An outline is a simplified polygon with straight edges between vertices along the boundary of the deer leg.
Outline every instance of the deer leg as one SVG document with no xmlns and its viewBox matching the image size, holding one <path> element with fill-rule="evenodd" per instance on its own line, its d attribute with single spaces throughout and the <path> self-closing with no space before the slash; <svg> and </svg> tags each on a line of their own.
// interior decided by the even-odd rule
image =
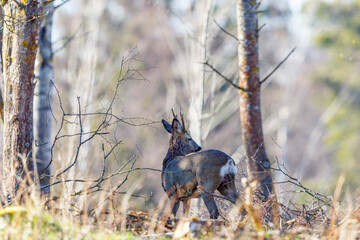
<svg viewBox="0 0 360 240">
<path fill-rule="evenodd" d="M 169 196 L 169 202 L 166 207 L 165 209 L 164 216 L 168 219 L 167 222 L 169 225 L 173 224 L 171 218 L 171 214 L 174 214 L 174 218 L 176 214 L 179 207 L 179 201 L 173 196 Z"/>
<path fill-rule="evenodd" d="M 197 177 L 199 184 L 204 191 L 201 191 L 201 196 L 210 214 L 210 218 L 213 219 L 217 219 L 219 215 L 219 212 L 214 199 L 212 195 L 217 188 L 220 184 L 221 183 L 221 179 L 220 178 L 216 179 L 210 179 L 206 177 L 205 172 L 201 172 Z"/>
<path fill-rule="evenodd" d="M 222 195 L 226 197 L 234 203 L 235 203 L 238 197 L 238 194 L 236 190 L 235 183 L 235 179 L 233 175 L 226 175 L 220 185 L 217 189 Z"/>
<path fill-rule="evenodd" d="M 183 215 L 184 217 L 188 217 L 189 215 L 190 208 L 191 204 L 191 199 L 189 198 L 183 201 Z"/>
<path fill-rule="evenodd" d="M 175 217 L 180 205 L 180 201 L 175 201 L 174 205 L 173 203 L 172 211 L 171 212 L 174 216 Z"/>
<path fill-rule="evenodd" d="M 207 193 L 202 192 L 201 195 L 202 198 L 210 214 L 210 218 L 213 219 L 217 219 L 219 215 L 219 212 L 215 202 L 214 198 Z"/>
<path fill-rule="evenodd" d="M 174 214 L 175 215 L 177 211 L 179 206 L 179 202 L 178 201 L 174 195 L 170 196 L 169 197 L 169 201 L 165 208 L 164 212 L 163 214 L 168 217 L 170 217 L 171 214 Z"/>
</svg>

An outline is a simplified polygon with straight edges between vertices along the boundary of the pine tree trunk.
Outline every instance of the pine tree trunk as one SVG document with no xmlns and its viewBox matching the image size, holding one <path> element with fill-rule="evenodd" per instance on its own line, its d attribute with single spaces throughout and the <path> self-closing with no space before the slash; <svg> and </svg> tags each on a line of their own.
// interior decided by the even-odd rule
<svg viewBox="0 0 360 240">
<path fill-rule="evenodd" d="M 53 54 L 51 38 L 52 34 L 53 13 L 54 9 L 54 3 L 50 2 L 45 6 L 44 10 L 47 14 L 44 16 L 40 34 L 40 41 L 39 54 L 37 58 L 37 79 L 37 83 L 35 87 L 34 106 L 34 138 L 36 146 L 34 147 L 37 166 L 37 170 L 39 174 L 43 174 L 40 176 L 40 186 L 42 190 L 42 193 L 50 193 L 49 183 L 50 185 L 50 168 L 48 168 L 43 172 L 43 171 L 47 166 L 50 160 L 51 149 L 52 143 L 51 139 L 52 125 L 52 116 L 51 112 L 52 100 L 52 92 L 51 81 L 54 77 L 53 62 Z"/>
<path fill-rule="evenodd" d="M 3 160 L 3 179 L 5 179 L 6 193 L 13 197 L 20 184 L 26 182 L 21 180 L 25 175 L 25 167 L 29 168 L 30 172 L 33 170 L 31 159 L 31 152 L 33 140 L 33 105 L 34 85 L 33 81 L 34 71 L 34 64 L 38 47 L 40 27 L 42 12 L 42 2 L 33 0 L 25 1 L 3 1 L 4 18 L 3 41 L 2 51 L 3 57 L 4 101 L 4 137 Z"/>
<path fill-rule="evenodd" d="M 260 185 L 254 194 L 263 201 L 267 201 L 273 190 L 272 182 L 272 178 L 270 170 L 270 162 L 266 155 L 262 127 L 260 100 L 259 58 L 258 53 L 258 30 L 257 7 L 257 1 L 253 0 L 238 0 L 237 3 L 238 45 L 239 71 L 240 80 L 239 85 L 248 91 L 240 91 L 240 114 L 242 129 L 242 133 L 248 172 L 250 181 L 257 181 Z"/>
</svg>

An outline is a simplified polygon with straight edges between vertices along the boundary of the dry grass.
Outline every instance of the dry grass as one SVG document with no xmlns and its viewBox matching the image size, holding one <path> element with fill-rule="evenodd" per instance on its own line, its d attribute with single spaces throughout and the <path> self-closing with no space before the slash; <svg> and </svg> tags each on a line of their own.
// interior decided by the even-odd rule
<svg viewBox="0 0 360 240">
<path fill-rule="evenodd" d="M 360 235 L 360 208 L 354 210 L 351 204 L 346 204 L 339 201 L 343 178 L 341 178 L 329 207 L 325 205 L 312 208 L 308 205 L 294 205 L 290 208 L 278 203 L 271 206 L 277 208 L 280 216 L 272 222 L 265 224 L 262 220 L 264 207 L 260 204 L 256 206 L 251 204 L 250 194 L 245 196 L 246 200 L 235 207 L 223 214 L 224 218 L 218 220 L 198 219 L 194 217 L 188 218 L 172 218 L 170 223 L 161 213 L 166 201 L 161 201 L 155 211 L 131 211 L 131 199 L 130 195 L 121 199 L 118 205 L 111 196 L 104 197 L 102 193 L 97 193 L 96 198 L 104 203 L 94 211 L 95 207 L 89 196 L 82 197 L 69 195 L 65 197 L 55 198 L 51 201 L 38 198 L 35 190 L 25 197 L 21 205 L 6 206 L 0 210 L 0 233 L 1 239 L 101 239 L 168 238 L 181 239 L 185 238 L 220 239 L 358 239 Z M 254 186 L 249 185 L 244 191 L 249 192 Z"/>
</svg>

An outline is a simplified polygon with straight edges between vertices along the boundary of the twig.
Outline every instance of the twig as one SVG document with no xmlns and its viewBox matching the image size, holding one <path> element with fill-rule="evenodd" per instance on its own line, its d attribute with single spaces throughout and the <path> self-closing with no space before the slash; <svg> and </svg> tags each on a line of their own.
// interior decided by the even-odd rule
<svg viewBox="0 0 360 240">
<path fill-rule="evenodd" d="M 117 191 L 127 180 L 130 173 L 131 173 L 136 162 L 136 159 L 134 159 L 134 161 L 129 171 L 127 171 L 127 173 L 123 181 L 117 186 L 113 192 L 113 193 Z M 121 174 L 120 172 L 119 174 Z"/>
<path fill-rule="evenodd" d="M 312 197 L 325 204 L 326 205 L 330 206 L 331 204 L 327 201 L 329 198 L 328 196 L 318 193 L 317 193 L 306 187 L 296 178 L 291 176 L 282 169 L 278 159 L 276 159 L 278 168 L 273 168 L 271 167 L 272 170 L 281 172 L 283 174 L 289 179 L 283 182 L 285 183 L 289 183 L 294 185 L 302 189 L 302 192 L 306 193 Z M 324 200 L 325 198 L 326 200 Z"/>
<path fill-rule="evenodd" d="M 82 133 L 76 133 L 72 134 L 65 134 L 58 137 L 58 139 L 68 137 L 73 137 L 78 136 Z M 97 131 L 92 131 L 88 132 L 85 132 L 81 135 L 86 135 L 95 133 Z M 96 134 L 101 135 L 107 135 L 111 133 L 107 132 L 99 132 Z M 43 143 L 46 144 L 48 143 Z M 40 146 L 42 145 L 37 145 Z"/>
<path fill-rule="evenodd" d="M 233 38 L 237 41 L 239 41 L 239 39 L 233 34 L 229 32 L 225 29 L 214 19 L 213 22 L 214 20 L 214 22 L 220 29 L 222 31 L 226 34 Z"/>
<path fill-rule="evenodd" d="M 105 111 L 107 112 L 97 112 L 83 113 L 82 116 L 88 116 L 101 115 L 108 116 L 114 118 L 119 122 L 121 122 L 131 126 L 147 126 L 153 124 L 157 124 L 161 122 L 159 121 L 154 121 L 150 119 L 138 117 L 133 117 L 121 118 L 112 113 Z M 66 116 L 74 116 L 79 115 L 76 113 L 67 113 Z M 133 122 L 136 121 L 141 121 L 139 120 L 147 121 L 144 123 L 140 123 L 138 124 Z M 92 132 L 94 132 L 93 130 Z"/>
<path fill-rule="evenodd" d="M 264 79 L 260 81 L 260 84 L 264 83 L 267 79 L 269 79 L 278 68 L 285 62 L 296 49 L 296 48 L 297 47 L 293 48 L 287 56 L 272 70 Z"/>
<path fill-rule="evenodd" d="M 54 5 L 54 10 L 55 10 L 60 7 L 69 2 L 71 0 L 63 0 L 62 2 L 55 6 Z"/>
<path fill-rule="evenodd" d="M 207 61 L 203 63 L 204 65 L 208 66 L 212 70 L 218 75 L 222 78 L 232 86 L 242 91 L 248 91 L 248 89 L 243 88 L 236 84 L 230 79 L 226 77 L 219 71 L 208 62 Z"/>
<path fill-rule="evenodd" d="M 58 179 L 44 188 L 56 185 L 62 183 L 90 183 L 89 185 L 69 195 L 74 196 L 86 194 L 90 194 L 101 191 L 108 192 L 109 194 L 127 194 L 126 191 L 120 191 L 120 189 L 127 180 L 132 171 L 141 170 L 149 170 L 161 172 L 161 170 L 149 168 L 133 168 L 136 161 L 135 156 L 133 157 L 119 168 L 116 172 L 106 175 L 106 161 L 114 151 L 123 141 L 117 141 L 114 145 L 109 142 L 106 136 L 110 131 L 104 131 L 105 129 L 114 124 L 123 123 L 133 126 L 137 126 L 150 125 L 157 122 L 155 122 L 145 118 L 122 118 L 112 113 L 113 106 L 118 96 L 118 94 L 121 83 L 127 80 L 146 80 L 145 76 L 141 72 L 146 69 L 140 67 L 135 69 L 134 70 L 131 66 L 132 61 L 141 62 L 141 60 L 133 57 L 134 52 L 137 48 L 133 48 L 128 54 L 122 58 L 120 71 L 115 90 L 110 98 L 110 103 L 105 109 L 99 112 L 82 113 L 80 99 L 78 96 L 78 113 L 69 113 L 65 112 L 59 90 L 58 90 L 53 81 L 51 81 L 56 91 L 62 115 L 61 121 L 51 147 L 51 154 L 49 163 L 41 172 L 42 177 L 47 168 L 49 168 L 53 161 L 54 157 L 55 146 L 58 141 L 66 137 L 71 137 L 78 136 L 79 140 L 74 158 L 70 165 L 54 177 L 59 177 L 73 167 L 77 163 L 80 158 L 80 152 L 82 149 L 82 145 L 92 140 L 95 136 L 99 136 L 105 140 L 111 147 L 109 151 L 105 153 L 104 144 L 102 144 L 103 157 L 102 162 L 102 169 L 100 175 L 97 179 L 93 180 L 83 179 Z M 95 117 L 100 116 L 101 120 L 97 127 L 98 128 L 84 133 L 83 122 L 86 116 Z M 125 174 L 125 178 L 117 184 L 115 188 L 110 187 L 109 189 L 103 187 L 104 182 L 118 175 L 122 175 Z M 63 134 L 65 123 L 79 125 L 80 129 L 78 133 L 70 134 Z M 132 162 L 130 169 L 124 169 Z M 142 121 L 145 123 L 140 123 L 137 121 Z M 137 195 L 130 195 L 135 196 L 142 197 Z"/>
<path fill-rule="evenodd" d="M 82 29 L 82 25 L 80 24 L 79 26 L 71 36 L 62 38 L 57 40 L 53 43 L 54 46 L 57 42 L 62 41 L 62 44 L 58 48 L 53 51 L 53 54 L 55 54 L 60 51 L 62 50 L 68 45 L 77 37 L 79 37 L 78 38 L 87 36 L 89 33 L 90 32 L 85 32 L 80 35 L 81 34 L 78 34 L 81 29 Z"/>
<path fill-rule="evenodd" d="M 261 29 L 266 26 L 266 23 L 265 23 L 258 28 L 258 32 L 260 32 Z"/>
<path fill-rule="evenodd" d="M 53 161 L 54 152 L 54 148 L 56 143 L 59 138 L 58 137 L 63 127 L 65 120 L 65 113 L 64 109 L 62 105 L 62 102 L 58 88 L 56 86 L 52 80 L 50 81 L 54 88 L 57 94 L 58 99 L 60 108 L 62 112 L 62 118 L 60 124 L 60 126 L 54 138 L 53 144 L 52 144 L 50 152 L 50 160 L 47 166 L 43 169 L 39 175 L 40 176 L 49 168 Z"/>
<path fill-rule="evenodd" d="M 237 203 L 232 200 L 224 196 L 219 195 L 212 193 L 208 192 L 205 190 L 204 189 L 201 185 L 198 185 L 198 187 L 200 190 L 201 191 L 205 193 L 210 196 L 226 200 L 234 204 L 235 204 Z"/>
<path fill-rule="evenodd" d="M 142 168 L 138 167 L 140 168 L 136 168 L 120 172 L 119 173 L 119 174 L 123 174 L 134 171 L 143 170 L 148 170 L 164 173 L 172 175 L 171 174 L 170 172 L 166 172 L 159 169 L 150 168 L 144 167 L 146 168 Z"/>
<path fill-rule="evenodd" d="M 81 110 L 80 97 L 77 97 L 78 103 L 78 107 L 79 115 L 78 113 L 79 119 L 80 128 L 79 141 L 79 145 L 78 145 L 74 161 L 65 169 L 61 172 L 56 175 L 56 179 L 57 178 L 61 175 L 66 172 L 72 167 L 75 165 L 78 159 L 79 154 L 81 146 L 89 139 L 91 138 L 91 137 L 84 141 L 82 141 L 83 131 L 82 121 Z M 96 134 L 96 130 L 95 133 L 91 136 L 94 136 Z"/>
<path fill-rule="evenodd" d="M 104 157 L 103 162 L 103 167 L 101 175 L 98 179 L 93 182 L 95 182 L 97 183 L 85 189 L 83 189 L 75 193 L 74 195 L 79 195 L 95 188 L 97 188 L 98 189 L 89 193 L 91 193 L 102 190 L 101 185 L 103 182 L 115 176 L 120 174 L 121 170 L 127 166 L 127 164 L 131 162 L 135 157 L 134 155 L 128 162 L 127 162 L 116 172 L 106 177 L 104 177 L 105 173 L 105 162 L 108 157 L 113 151 L 121 142 L 121 141 L 117 143 L 111 149 Z"/>
</svg>

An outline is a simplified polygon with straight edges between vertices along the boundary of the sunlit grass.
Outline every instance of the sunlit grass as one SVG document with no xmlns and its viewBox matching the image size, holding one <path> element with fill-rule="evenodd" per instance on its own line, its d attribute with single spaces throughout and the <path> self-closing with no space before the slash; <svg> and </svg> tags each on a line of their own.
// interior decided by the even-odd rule
<svg viewBox="0 0 360 240">
<path fill-rule="evenodd" d="M 132 234 L 126 232 L 124 233 L 115 232 L 108 229 L 102 229 L 95 225 L 82 225 L 77 221 L 64 216 L 60 216 L 52 213 L 44 208 L 44 205 L 33 203 L 28 203 L 22 207 L 9 207 L 1 210 L 0 223 L 0 238 L 3 239 L 132 239 Z"/>
</svg>

